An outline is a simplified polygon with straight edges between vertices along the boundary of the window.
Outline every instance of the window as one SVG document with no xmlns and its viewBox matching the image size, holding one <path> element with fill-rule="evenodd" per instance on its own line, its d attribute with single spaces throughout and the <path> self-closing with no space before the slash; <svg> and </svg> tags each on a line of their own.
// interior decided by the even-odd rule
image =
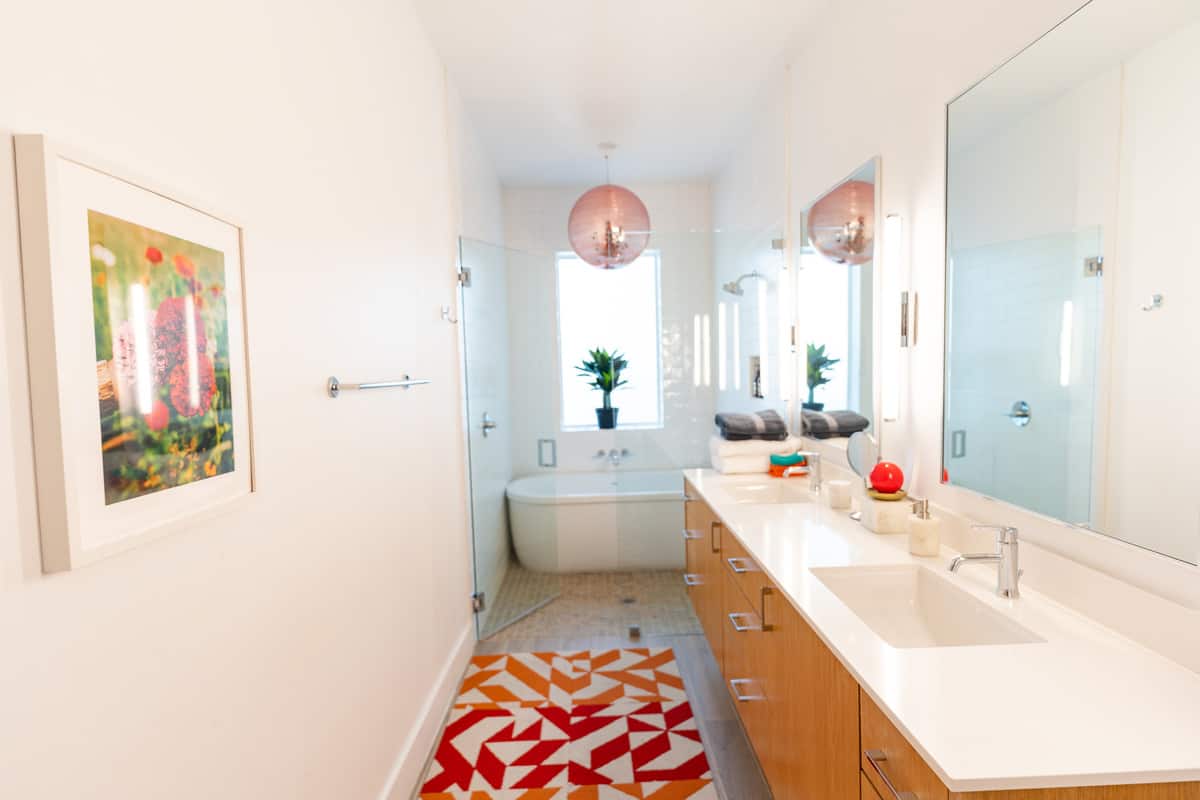
<svg viewBox="0 0 1200 800">
<path fill-rule="evenodd" d="M 831 382 L 816 389 L 814 400 L 823 403 L 828 410 L 853 408 L 850 404 L 852 373 L 858 366 L 850 351 L 851 317 L 851 284 L 855 279 L 858 269 L 834 262 L 810 249 L 801 250 L 800 272 L 798 279 L 800 294 L 800 329 L 804 339 L 797 351 L 802 363 L 807 363 L 807 344 L 826 347 L 826 356 L 840 360 L 827 375 Z M 804 400 L 808 400 L 808 387 L 803 385 Z"/>
<path fill-rule="evenodd" d="M 556 257 L 561 398 L 561 418 L 563 430 L 597 429 L 595 409 L 602 406 L 601 394 L 588 386 L 588 381 L 577 372 L 576 366 L 586 359 L 589 351 L 598 348 L 620 351 L 630 363 L 622 377 L 629 382 L 612 394 L 612 405 L 619 409 L 618 428 L 662 428 L 661 356 L 659 252 L 647 251 L 635 261 L 621 269 L 605 270 L 592 267 L 572 253 L 561 253 Z"/>
</svg>

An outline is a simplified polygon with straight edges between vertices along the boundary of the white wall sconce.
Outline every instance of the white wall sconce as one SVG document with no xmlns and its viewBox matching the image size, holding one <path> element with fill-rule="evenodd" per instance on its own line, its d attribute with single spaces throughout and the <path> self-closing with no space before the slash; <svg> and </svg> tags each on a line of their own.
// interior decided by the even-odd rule
<svg viewBox="0 0 1200 800">
<path fill-rule="evenodd" d="M 909 293 L 905 288 L 907 273 L 903 252 L 903 218 L 897 214 L 888 214 L 884 221 L 882 249 L 883 265 L 881 280 L 882 297 L 881 398 L 881 411 L 884 422 L 897 422 L 900 417 L 900 401 L 904 350 L 910 346 L 911 340 L 908 323 Z"/>
</svg>

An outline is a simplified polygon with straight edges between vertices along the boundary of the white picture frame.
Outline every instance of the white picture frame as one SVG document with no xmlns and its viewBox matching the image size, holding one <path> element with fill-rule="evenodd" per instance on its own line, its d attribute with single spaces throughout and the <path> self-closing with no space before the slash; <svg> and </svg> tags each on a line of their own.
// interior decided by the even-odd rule
<svg viewBox="0 0 1200 800">
<path fill-rule="evenodd" d="M 239 224 L 38 135 L 14 136 L 42 567 L 48 573 L 70 570 L 129 549 L 249 497 L 255 490 L 244 293 L 243 230 Z M 107 235 L 123 246 L 110 248 L 97 239 Z"/>
</svg>

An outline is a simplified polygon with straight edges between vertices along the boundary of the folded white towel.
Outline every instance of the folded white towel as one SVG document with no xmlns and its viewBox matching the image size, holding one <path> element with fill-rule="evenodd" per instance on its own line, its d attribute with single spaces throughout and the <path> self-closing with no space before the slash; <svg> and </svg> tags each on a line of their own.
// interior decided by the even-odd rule
<svg viewBox="0 0 1200 800">
<path fill-rule="evenodd" d="M 769 454 L 762 455 L 718 456 L 712 457 L 712 465 L 715 470 L 724 474 L 766 474 L 770 468 Z"/>
<path fill-rule="evenodd" d="M 748 440 L 738 441 L 729 441 L 715 435 L 710 438 L 710 455 L 714 458 L 759 455 L 769 458 L 771 454 L 784 454 L 793 453 L 802 448 L 803 443 L 800 439 L 790 436 L 786 439 L 781 441 Z"/>
</svg>

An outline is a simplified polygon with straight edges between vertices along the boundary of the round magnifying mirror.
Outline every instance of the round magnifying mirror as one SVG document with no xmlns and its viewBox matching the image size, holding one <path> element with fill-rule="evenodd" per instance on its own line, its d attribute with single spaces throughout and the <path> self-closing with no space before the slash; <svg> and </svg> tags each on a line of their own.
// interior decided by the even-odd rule
<svg viewBox="0 0 1200 800">
<path fill-rule="evenodd" d="M 854 472 L 866 481 L 879 460 L 879 446 L 877 440 L 869 434 L 864 432 L 858 432 L 851 435 L 847 441 L 847 458 L 850 466 Z"/>
</svg>

